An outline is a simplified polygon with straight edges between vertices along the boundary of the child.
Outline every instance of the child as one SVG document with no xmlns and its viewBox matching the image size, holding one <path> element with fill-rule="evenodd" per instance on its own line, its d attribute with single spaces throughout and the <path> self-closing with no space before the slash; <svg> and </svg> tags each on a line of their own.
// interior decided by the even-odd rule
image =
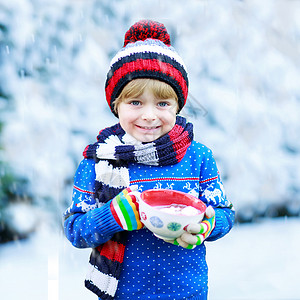
<svg viewBox="0 0 300 300">
<path fill-rule="evenodd" d="M 139 21 L 127 31 L 123 47 L 112 60 L 105 87 L 107 101 L 112 111 L 119 119 L 119 123 L 100 132 L 95 143 L 86 147 L 84 157 L 75 174 L 72 205 L 65 211 L 65 234 L 74 246 L 80 248 L 93 247 L 89 263 L 90 269 L 84 284 L 101 299 L 207 299 L 208 285 L 208 272 L 205 255 L 206 251 L 203 241 L 213 241 L 220 238 L 229 232 L 234 222 L 234 211 L 230 202 L 226 199 L 216 164 L 211 151 L 203 145 L 193 140 L 193 126 L 178 114 L 185 104 L 188 92 L 188 77 L 183 61 L 171 46 L 169 35 L 163 24 L 151 21 Z M 170 189 L 177 190 L 195 195 L 208 206 L 205 216 L 201 224 L 190 224 L 183 235 L 174 241 L 165 241 L 158 238 L 143 225 L 139 217 L 138 206 L 134 193 L 149 189 Z"/>
</svg>

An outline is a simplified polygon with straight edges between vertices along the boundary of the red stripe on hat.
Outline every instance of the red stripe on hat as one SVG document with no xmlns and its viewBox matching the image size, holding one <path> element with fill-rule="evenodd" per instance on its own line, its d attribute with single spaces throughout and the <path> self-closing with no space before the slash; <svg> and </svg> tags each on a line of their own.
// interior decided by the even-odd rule
<svg viewBox="0 0 300 300">
<path fill-rule="evenodd" d="M 171 78 L 175 79 L 180 86 L 182 90 L 184 98 L 187 98 L 188 91 L 186 83 L 181 73 L 175 67 L 168 63 L 163 62 L 156 59 L 137 59 L 137 60 L 123 64 L 119 69 L 115 70 L 106 88 L 106 96 L 109 106 L 111 103 L 111 97 L 113 93 L 115 87 L 120 80 L 128 74 L 137 71 L 149 71 L 160 72 L 167 75 Z"/>
<path fill-rule="evenodd" d="M 101 255 L 106 257 L 107 258 L 112 261 L 116 261 L 122 264 L 124 256 L 125 245 L 122 244 L 111 240 L 108 240 L 102 247 L 98 247 L 97 249 Z"/>
</svg>

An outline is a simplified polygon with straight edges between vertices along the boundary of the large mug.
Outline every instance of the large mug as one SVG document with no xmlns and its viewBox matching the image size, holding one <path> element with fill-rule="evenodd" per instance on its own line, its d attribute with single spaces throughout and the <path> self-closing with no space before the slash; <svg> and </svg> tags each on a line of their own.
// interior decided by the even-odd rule
<svg viewBox="0 0 300 300">
<path fill-rule="evenodd" d="M 143 193 L 132 192 L 136 197 L 139 204 L 139 212 L 142 223 L 159 238 L 167 240 L 172 240 L 182 235 L 186 226 L 192 223 L 200 223 L 203 219 L 206 206 L 201 200 L 189 194 L 180 191 L 163 189 L 152 189 L 141 192 Z"/>
</svg>

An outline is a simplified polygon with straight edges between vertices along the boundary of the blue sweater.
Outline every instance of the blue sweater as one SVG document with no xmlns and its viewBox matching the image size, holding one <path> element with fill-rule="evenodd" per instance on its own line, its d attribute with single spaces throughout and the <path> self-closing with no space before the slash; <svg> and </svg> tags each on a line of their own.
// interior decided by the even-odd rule
<svg viewBox="0 0 300 300">
<path fill-rule="evenodd" d="M 140 230 L 130 232 L 125 252 L 122 271 L 115 299 L 207 299 L 208 271 L 206 261 L 206 253 L 205 242 L 191 251 L 165 242 L 155 237 L 148 229 L 144 228 Z M 195 195 L 208 205 L 212 205 L 216 213 L 216 226 L 206 241 L 213 241 L 220 238 L 229 232 L 234 222 L 234 211 L 231 204 L 226 198 L 215 161 L 211 151 L 205 146 L 194 141 L 179 164 L 167 166 L 150 166 L 139 164 L 129 164 L 130 185 L 137 184 L 140 192 L 149 189 L 174 189 Z M 84 159 L 80 164 L 75 176 L 72 203 L 65 213 L 65 234 L 74 246 L 80 248 L 95 247 L 109 240 L 113 234 L 123 230 L 117 223 L 113 217 L 108 204 L 86 211 L 94 206 L 93 198 L 95 177 L 94 160 Z"/>
</svg>

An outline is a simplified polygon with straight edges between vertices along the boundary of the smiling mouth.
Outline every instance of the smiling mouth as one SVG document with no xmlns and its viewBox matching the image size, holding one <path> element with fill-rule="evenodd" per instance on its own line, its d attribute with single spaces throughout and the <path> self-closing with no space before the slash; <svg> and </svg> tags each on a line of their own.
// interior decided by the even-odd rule
<svg viewBox="0 0 300 300">
<path fill-rule="evenodd" d="M 161 126 L 142 126 L 136 125 L 137 127 L 145 130 L 154 130 L 159 128 Z"/>
</svg>

